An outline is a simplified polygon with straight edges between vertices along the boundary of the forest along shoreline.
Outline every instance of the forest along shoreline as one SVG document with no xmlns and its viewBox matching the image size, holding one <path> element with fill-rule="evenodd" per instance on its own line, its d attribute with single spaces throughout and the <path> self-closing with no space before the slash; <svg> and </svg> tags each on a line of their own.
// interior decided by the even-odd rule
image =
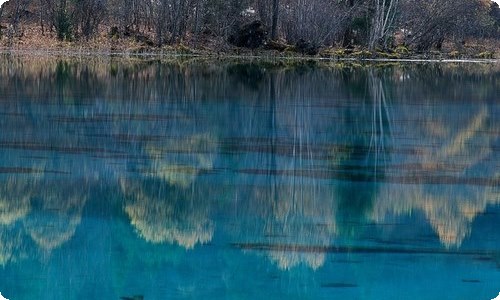
<svg viewBox="0 0 500 300">
<path fill-rule="evenodd" d="M 160 56 L 166 55 L 244 57 L 307 58 L 321 59 L 384 60 L 459 60 L 480 59 L 491 60 L 500 58 L 500 6 L 491 0 L 386 0 L 351 0 L 347 1 L 311 0 L 307 5 L 297 0 L 240 0 L 236 1 L 216 0 L 169 0 L 153 1 L 121 0 L 80 0 L 76 1 L 56 0 L 9 0 L 0 7 L 0 51 L 32 51 L 54 53 Z"/>
</svg>

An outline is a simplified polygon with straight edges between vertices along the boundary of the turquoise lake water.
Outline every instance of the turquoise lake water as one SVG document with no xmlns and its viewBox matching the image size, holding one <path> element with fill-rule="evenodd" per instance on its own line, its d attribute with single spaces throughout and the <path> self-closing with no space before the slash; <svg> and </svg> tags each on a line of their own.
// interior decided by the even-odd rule
<svg viewBox="0 0 500 300">
<path fill-rule="evenodd" d="M 159 60 L 107 58 L 57 58 L 1 55 L 0 64 L 0 293 L 10 299 L 273 299 L 493 299 L 500 291 L 500 64 L 447 64 L 443 63 L 357 64 L 326 62 L 283 62 L 193 59 Z"/>
</svg>

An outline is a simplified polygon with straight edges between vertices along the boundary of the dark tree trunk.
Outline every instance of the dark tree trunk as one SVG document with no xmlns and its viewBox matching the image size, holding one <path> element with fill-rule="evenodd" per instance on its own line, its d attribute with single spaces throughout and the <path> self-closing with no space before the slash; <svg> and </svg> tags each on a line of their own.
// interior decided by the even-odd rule
<svg viewBox="0 0 500 300">
<path fill-rule="evenodd" d="M 271 38 L 272 40 L 276 40 L 277 38 L 277 30 L 279 14 L 279 0 L 273 0 L 273 10 L 272 19 Z"/>
</svg>

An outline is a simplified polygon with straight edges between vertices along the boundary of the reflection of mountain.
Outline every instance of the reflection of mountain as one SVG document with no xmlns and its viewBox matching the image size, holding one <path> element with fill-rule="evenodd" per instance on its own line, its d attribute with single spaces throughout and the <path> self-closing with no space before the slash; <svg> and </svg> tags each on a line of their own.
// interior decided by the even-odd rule
<svg viewBox="0 0 500 300">
<path fill-rule="evenodd" d="M 485 211 L 488 205 L 493 205 L 500 204 L 500 199 L 499 195 L 478 187 L 448 186 L 444 187 L 440 186 L 432 188 L 424 188 L 420 186 L 388 186 L 383 189 L 372 214 L 372 218 L 377 222 L 383 222 L 388 217 L 392 215 L 398 215 L 411 214 L 417 211 L 422 212 L 429 221 L 432 227 L 438 235 L 441 241 L 446 247 L 459 246 L 470 232 L 470 228 L 472 223 L 477 216 Z"/>
<path fill-rule="evenodd" d="M 397 169 L 391 171 L 393 175 L 411 178 L 414 185 L 387 185 L 383 187 L 374 207 L 371 217 L 377 222 L 382 222 L 391 215 L 411 214 L 415 211 L 422 211 L 446 247 L 459 246 L 470 232 L 471 225 L 476 216 L 484 212 L 487 206 L 500 204 L 500 197 L 493 187 L 498 180 L 491 166 L 497 164 L 492 146 L 495 131 L 494 120 L 489 115 L 487 107 L 483 107 L 479 110 L 460 118 L 450 118 L 450 112 L 421 112 L 420 122 L 408 122 L 399 128 L 408 140 L 415 140 L 418 155 L 407 155 L 403 163 L 399 164 Z M 412 117 L 417 113 L 412 112 Z"/>
<path fill-rule="evenodd" d="M 239 234 L 250 234 L 249 242 L 270 246 L 264 253 L 279 268 L 285 270 L 304 265 L 315 270 L 325 264 L 326 256 L 325 252 L 313 251 L 314 247 L 330 246 L 337 233 L 335 218 L 334 194 L 331 186 L 325 185 L 325 181 L 321 177 L 321 167 L 316 164 L 315 158 L 324 158 L 328 153 L 329 148 L 323 145 L 324 137 L 317 133 L 332 122 L 315 116 L 315 110 L 305 98 L 299 103 L 284 103 L 277 100 L 277 92 L 274 85 L 278 78 L 271 77 L 270 96 L 266 112 L 263 116 L 264 127 L 271 135 L 265 138 L 256 139 L 246 146 L 251 150 L 238 157 L 238 163 L 251 174 L 256 173 L 244 183 L 251 184 L 251 180 L 258 180 L 250 191 L 243 189 L 241 193 L 239 207 L 244 206 L 242 220 L 257 217 L 262 220 L 262 224 L 242 224 L 243 228 Z M 263 124 L 259 122 L 250 123 L 245 128 L 246 133 L 253 136 Z M 304 246 L 312 251 L 302 251 Z M 243 240 L 248 240 L 247 236 L 242 236 Z"/>
<path fill-rule="evenodd" d="M 329 194 L 329 191 L 317 187 L 313 185 L 287 185 L 276 187 L 272 193 L 277 193 L 269 199 L 272 206 L 270 212 L 271 214 L 265 226 L 268 243 L 272 243 L 291 246 L 291 248 L 280 250 L 273 250 L 268 253 L 269 258 L 274 262 L 282 269 L 289 269 L 301 264 L 307 265 L 313 269 L 317 269 L 325 263 L 326 255 L 324 252 L 304 251 L 290 251 L 296 246 L 300 247 L 305 245 L 312 248 L 316 246 L 330 246 L 336 236 L 335 210 L 330 199 L 333 195 Z"/>
<path fill-rule="evenodd" d="M 4 266 L 11 262 L 15 262 L 19 259 L 25 256 L 25 250 L 23 246 L 22 236 L 19 231 L 11 227 L 0 226 L 0 266 Z"/>
<path fill-rule="evenodd" d="M 26 190 L 27 186 L 19 184 L 12 180 L 8 180 L 8 181 L 0 185 L 0 226 L 5 225 L 10 225 L 19 220 L 25 217 L 29 212 L 31 208 L 30 205 L 30 193 Z"/>
<path fill-rule="evenodd" d="M 30 194 L 27 189 L 27 185 L 21 184 L 13 180 L 8 180 L 0 185 L 0 265 L 4 266 L 9 263 L 17 261 L 21 257 L 25 255 L 23 243 L 23 231 L 17 222 L 21 220 L 31 211 L 30 198 Z"/>
<path fill-rule="evenodd" d="M 258 250 L 265 250 L 265 255 L 281 269 L 286 270 L 302 265 L 307 266 L 315 270 L 322 266 L 326 259 L 326 253 L 314 249 L 331 246 L 337 235 L 337 226 L 335 222 L 335 202 L 330 200 L 334 197 L 330 188 L 310 183 L 296 183 L 274 185 L 267 187 L 254 187 L 252 191 L 243 190 L 238 205 L 241 209 L 241 215 L 236 215 L 241 228 L 234 234 L 238 235 L 237 239 L 244 242 L 240 245 L 243 249 L 252 250 L 252 245 L 258 245 Z M 262 221 L 254 222 L 255 218 Z"/>
<path fill-rule="evenodd" d="M 0 189 L 0 266 L 30 256 L 37 256 L 40 250 L 46 254 L 59 247 L 73 236 L 77 227 L 80 223 L 82 211 L 86 201 L 86 196 L 69 189 L 61 189 L 46 183 L 30 183 L 20 180 L 9 180 L 4 183 Z"/>
<path fill-rule="evenodd" d="M 274 245 L 264 252 L 281 270 L 303 265 L 316 269 L 325 263 L 325 254 L 314 249 L 332 245 L 338 234 L 361 232 L 360 225 L 368 215 L 379 223 L 393 214 L 409 214 L 416 210 L 423 211 L 446 246 L 459 245 L 469 232 L 472 221 L 488 204 L 498 203 L 498 193 L 485 187 L 499 161 L 486 162 L 496 155 L 492 142 L 499 130 L 491 128 L 496 116 L 489 103 L 496 98 L 498 66 L 467 65 L 451 71 L 447 65 L 409 65 L 379 69 L 335 66 L 321 63 L 273 64 L 252 63 L 235 68 L 232 61 L 163 61 L 35 58 L 37 60 L 9 57 L 0 66 L 0 112 L 1 142 L 2 166 L 27 166 L 34 160 L 46 160 L 44 167 L 23 171 L 36 173 L 43 170 L 49 178 L 97 178 L 106 184 L 137 171 L 147 175 L 139 180 L 121 181 L 121 189 L 126 198 L 124 209 L 139 235 L 151 243 L 179 244 L 187 249 L 210 242 L 214 233 L 214 224 L 209 218 L 207 196 L 221 180 L 235 190 L 241 219 L 257 217 L 262 221 L 241 225 L 238 240 L 251 230 L 249 242 Z M 59 247 L 73 235 L 78 225 L 86 197 L 67 190 L 58 192 L 56 185 L 23 187 L 14 182 L 0 185 L 0 228 L 3 262 L 11 261 L 34 246 L 46 252 Z M 214 186 L 200 188 L 200 182 L 205 180 Z M 469 109 L 461 101 L 474 99 Z M 217 198 L 232 197 L 232 193 L 220 193 Z M 199 176 L 215 169 L 215 176 Z M 386 185 L 394 181 L 405 186 Z M 489 75 L 478 73 L 484 67 Z"/>
<path fill-rule="evenodd" d="M 171 144 L 158 147 L 148 147 L 147 151 L 152 160 L 153 167 L 151 176 L 155 178 L 160 178 L 172 185 L 176 185 L 182 187 L 188 187 L 195 179 L 200 172 L 212 169 L 214 160 L 216 143 L 213 137 L 207 134 L 198 134 L 185 139 L 179 139 L 173 140 Z"/>
<path fill-rule="evenodd" d="M 121 180 L 121 188 L 126 197 L 125 211 L 141 237 L 152 243 L 176 243 L 188 249 L 192 249 L 197 244 L 204 244 L 211 241 L 213 233 L 213 225 L 208 216 L 207 204 L 196 193 L 195 181 L 200 172 L 212 170 L 216 151 L 216 142 L 213 137 L 208 134 L 196 134 L 185 138 L 177 138 L 164 140 L 159 144 L 151 144 L 146 147 L 146 152 L 150 159 L 149 179 L 145 177 L 144 182 L 140 182 Z"/>
<path fill-rule="evenodd" d="M 210 242 L 213 236 L 214 226 L 208 215 L 208 210 L 203 198 L 191 189 L 184 189 L 162 183 L 154 182 L 132 182 L 123 180 L 121 183 L 121 188 L 126 198 L 124 210 L 130 218 L 132 225 L 136 228 L 139 235 L 146 240 L 153 243 L 176 243 L 187 249 L 192 249 L 197 244 L 204 244 Z"/>
<path fill-rule="evenodd" d="M 64 243 L 71 239 L 81 221 L 82 211 L 87 199 L 86 195 L 65 194 L 64 191 L 55 187 L 46 189 L 36 194 L 32 199 L 33 206 L 37 208 L 25 219 L 24 226 L 31 237 L 40 248 L 49 252 L 59 247 Z"/>
</svg>

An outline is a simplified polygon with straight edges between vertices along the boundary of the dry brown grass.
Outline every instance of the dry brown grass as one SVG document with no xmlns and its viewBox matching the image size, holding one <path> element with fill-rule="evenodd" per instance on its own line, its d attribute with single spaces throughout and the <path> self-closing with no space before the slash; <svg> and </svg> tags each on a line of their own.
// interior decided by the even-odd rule
<svg viewBox="0 0 500 300">
<path fill-rule="evenodd" d="M 280 52 L 262 49 L 258 50 L 252 50 L 234 47 L 226 43 L 223 39 L 203 36 L 198 38 L 196 42 L 188 36 L 186 40 L 176 45 L 165 46 L 160 48 L 148 45 L 144 42 L 139 42 L 133 37 L 119 37 L 109 35 L 110 28 L 106 26 L 100 26 L 100 32 L 97 36 L 87 40 L 82 38 L 71 41 L 59 41 L 55 32 L 46 31 L 42 34 L 41 29 L 37 24 L 29 23 L 22 25 L 18 35 L 9 39 L 7 32 L 8 25 L 2 23 L 3 30 L 0 36 L 0 50 L 35 51 L 45 51 L 72 52 L 86 54 L 94 53 L 107 54 L 117 53 L 134 54 L 189 54 L 212 55 L 265 56 L 303 56 L 296 53 Z M 466 59 L 470 58 L 479 59 L 500 59 L 500 39 L 477 39 L 475 40 L 468 40 L 463 43 L 444 43 L 442 51 L 431 51 L 425 54 L 415 54 L 408 50 L 401 54 L 397 47 L 392 53 L 369 53 L 361 48 L 353 52 L 340 48 L 326 48 L 320 52 L 320 57 L 335 58 L 386 58 L 390 59 L 407 58 L 420 58 L 424 59 L 437 58 Z M 145 34 L 151 41 L 154 37 L 151 32 Z"/>
</svg>

